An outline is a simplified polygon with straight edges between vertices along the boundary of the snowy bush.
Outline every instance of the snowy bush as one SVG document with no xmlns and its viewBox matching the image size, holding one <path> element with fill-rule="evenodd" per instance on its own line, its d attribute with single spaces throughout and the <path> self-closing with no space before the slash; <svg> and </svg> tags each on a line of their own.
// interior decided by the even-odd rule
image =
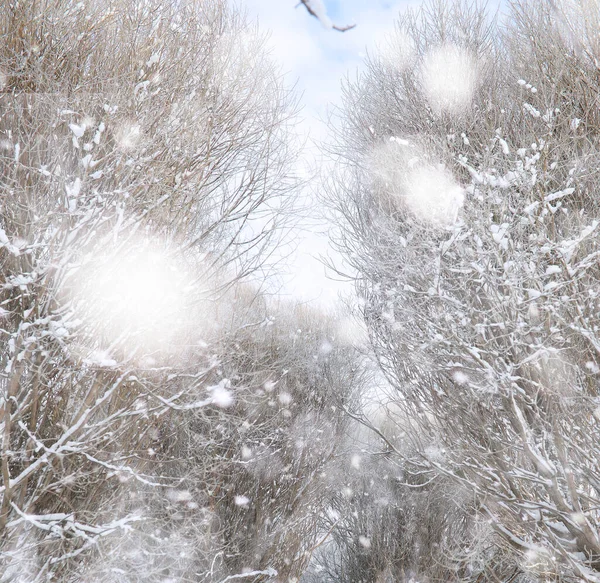
<svg viewBox="0 0 600 583">
<path fill-rule="evenodd" d="M 329 189 L 345 231 L 338 244 L 360 275 L 358 288 L 364 302 L 363 312 L 381 368 L 397 393 L 396 404 L 411 421 L 413 450 L 392 452 L 397 464 L 439 480 L 450 478 L 473 495 L 472 518 L 490 523 L 496 534 L 496 543 L 508 559 L 502 570 L 462 571 L 467 580 L 511 580 L 512 575 L 540 580 L 600 581 L 600 560 L 598 378 L 600 351 L 598 290 L 600 242 L 598 123 L 597 27 L 598 7 L 596 2 L 520 1 L 514 2 L 502 27 L 475 4 L 432 2 L 419 12 L 410 12 L 400 21 L 399 32 L 410 37 L 416 52 L 411 66 L 402 70 L 389 68 L 389 57 L 369 59 L 365 74 L 345 87 L 345 108 L 338 133 L 340 180 Z M 410 176 L 423 160 L 434 164 L 465 193 L 455 214 L 440 222 L 430 177 L 421 177 L 415 190 L 419 205 L 410 202 Z M 443 82 L 433 72 L 434 64 L 453 55 L 466 55 L 477 77 L 463 76 L 463 66 L 445 69 Z M 431 455 L 430 443 L 442 444 L 444 456 Z M 389 155 L 390 140 L 408 153 Z M 470 84 L 455 91 L 448 82 Z M 450 42 L 455 49 L 441 53 Z"/>
<path fill-rule="evenodd" d="M 262 278 L 297 186 L 292 169 L 297 151 L 288 129 L 296 104 L 262 49 L 262 37 L 222 0 L 166 2 L 162 0 L 45 0 L 30 2 L 0 1 L 0 421 L 1 438 L 0 527 L 0 581 L 115 581 L 220 580 L 248 569 L 267 579 L 278 569 L 295 569 L 311 533 L 309 515 L 319 504 L 297 510 L 303 489 L 318 490 L 314 476 L 334 445 L 328 442 L 321 457 L 306 455 L 300 442 L 321 424 L 334 431 L 342 422 L 330 408 L 353 383 L 322 390 L 321 413 L 309 406 L 321 384 L 328 386 L 325 361 L 310 361 L 305 372 L 290 341 L 269 331 L 270 311 L 245 277 Z M 261 536 L 259 551 L 227 530 L 229 517 Z M 287 492 L 258 518 L 257 496 Z M 279 540 L 296 532 L 284 559 L 277 553 Z M 258 392 L 269 383 L 276 385 L 272 396 Z M 271 454 L 281 461 L 281 473 L 269 463 Z M 272 475 L 259 469 L 260 462 L 273 469 Z M 314 355 L 325 339 L 318 333 Z M 289 532 L 280 520 L 292 521 Z"/>
</svg>

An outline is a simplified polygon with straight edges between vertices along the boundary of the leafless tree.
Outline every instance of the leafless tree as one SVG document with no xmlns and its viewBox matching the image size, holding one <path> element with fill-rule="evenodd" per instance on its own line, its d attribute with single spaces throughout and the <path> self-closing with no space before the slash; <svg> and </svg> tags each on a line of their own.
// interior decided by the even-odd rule
<svg viewBox="0 0 600 583">
<path fill-rule="evenodd" d="M 399 446 L 390 453 L 434 479 L 449 477 L 475 495 L 472 517 L 489 521 L 499 537 L 520 554 L 519 571 L 538 580 L 598 581 L 599 564 L 598 371 L 598 227 L 597 176 L 598 7 L 596 2 L 539 2 L 513 1 L 506 23 L 500 26 L 476 3 L 435 1 L 401 19 L 394 36 L 379 56 L 372 57 L 363 76 L 345 86 L 345 109 L 339 124 L 337 155 L 341 170 L 330 190 L 345 228 L 338 244 L 360 276 L 358 287 L 364 302 L 364 316 L 380 366 L 397 392 L 396 406 L 404 411 L 404 443 L 411 443 L 410 457 Z M 488 580 L 509 580 L 505 571 Z"/>
<path fill-rule="evenodd" d="M 357 371 L 328 371 L 335 354 L 323 359 L 313 343 L 310 374 L 285 328 L 271 328 L 273 316 L 254 287 L 242 281 L 253 273 L 260 280 L 295 193 L 295 146 L 288 130 L 295 117 L 295 100 L 266 56 L 259 33 L 221 0 L 166 2 L 162 0 L 37 0 L 30 2 L 4 0 L 0 2 L 0 422 L 1 433 L 0 542 L 0 581 L 103 581 L 226 580 L 232 576 L 252 580 L 299 568 L 312 527 L 306 516 L 318 507 L 317 470 L 326 463 L 333 444 L 328 442 L 318 460 L 287 440 L 282 428 L 293 425 L 300 437 L 325 423 L 333 433 L 342 422 L 331 409 Z M 231 530 L 238 523 L 254 533 L 254 542 Z M 281 458 L 281 476 L 267 472 L 274 457 Z M 282 491 L 282 500 L 265 499 L 262 511 L 259 498 Z M 313 506 L 301 507 L 299 501 L 305 491 Z M 250 468 L 264 464 L 266 478 Z"/>
</svg>

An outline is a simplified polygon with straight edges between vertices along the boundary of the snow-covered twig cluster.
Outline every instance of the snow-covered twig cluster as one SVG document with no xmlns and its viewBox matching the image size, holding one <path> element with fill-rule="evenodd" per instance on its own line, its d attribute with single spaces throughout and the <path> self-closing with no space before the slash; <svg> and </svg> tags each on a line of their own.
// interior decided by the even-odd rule
<svg viewBox="0 0 600 583">
<path fill-rule="evenodd" d="M 422 484 L 423 496 L 439 487 L 448 487 L 467 517 L 444 516 L 470 552 L 461 553 L 450 538 L 435 541 L 438 547 L 420 551 L 445 555 L 445 572 L 460 573 L 459 581 L 536 580 L 600 581 L 600 517 L 599 414 L 600 328 L 598 299 L 600 244 L 598 117 L 594 105 L 598 88 L 596 28 L 598 13 L 594 3 L 515 2 L 502 34 L 481 9 L 462 3 L 431 3 L 419 14 L 409 12 L 398 25 L 398 67 L 390 53 L 369 60 L 366 74 L 346 87 L 346 113 L 339 132 L 340 176 L 330 189 L 344 227 L 339 247 L 360 274 L 358 287 L 364 302 L 363 312 L 381 368 L 396 393 L 383 445 L 403 468 L 406 487 Z M 385 527 L 370 526 L 380 538 L 379 557 L 398 557 L 418 575 L 447 578 L 425 564 L 383 538 L 392 521 L 388 518 Z M 578 32 L 566 30 L 575 12 L 581 25 Z M 486 546 L 477 545 L 482 529 L 490 531 Z M 388 448 L 389 433 L 398 437 Z M 427 510 L 417 520 L 428 522 Z M 471 496 L 471 509 L 462 496 Z M 401 501 L 399 515 L 407 512 Z"/>
<path fill-rule="evenodd" d="M 348 405 L 361 375 L 351 362 L 352 346 L 336 340 L 335 324 L 290 305 L 279 308 L 258 291 L 270 257 L 288 219 L 297 184 L 293 167 L 298 152 L 289 130 L 296 104 L 263 50 L 263 38 L 222 0 L 202 2 L 55 0 L 51 2 L 0 3 L 0 581 L 207 581 L 292 577 L 302 571 L 315 537 L 315 522 L 328 490 L 318 476 L 333 462 L 337 441 L 346 421 L 337 404 Z"/>
</svg>

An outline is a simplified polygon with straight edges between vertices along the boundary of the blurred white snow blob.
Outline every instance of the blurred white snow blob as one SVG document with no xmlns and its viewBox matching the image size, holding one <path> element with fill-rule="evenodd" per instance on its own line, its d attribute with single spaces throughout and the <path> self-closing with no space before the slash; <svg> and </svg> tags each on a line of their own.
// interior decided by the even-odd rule
<svg viewBox="0 0 600 583">
<path fill-rule="evenodd" d="M 237 495 L 234 497 L 234 501 L 237 506 L 243 507 L 247 507 L 250 503 L 250 499 L 245 496 L 241 495 Z"/>
<path fill-rule="evenodd" d="M 193 302 L 191 282 L 192 278 L 179 254 L 164 244 L 137 239 L 126 244 L 97 246 L 81 256 L 76 267 L 68 272 L 62 283 L 61 295 L 66 305 L 72 308 L 74 317 L 82 322 L 82 331 L 91 341 L 92 353 L 83 357 L 96 366 L 107 366 L 108 361 L 113 363 L 113 350 L 120 347 L 141 358 L 150 353 L 167 352 L 174 347 L 174 341 L 191 327 L 191 310 Z"/>
<path fill-rule="evenodd" d="M 366 549 L 369 549 L 371 546 L 371 542 L 369 538 L 365 536 L 362 535 L 358 537 L 358 541 L 360 545 L 361 546 Z"/>
<path fill-rule="evenodd" d="M 467 109 L 470 104 L 477 85 L 478 72 L 475 59 L 469 52 L 454 45 L 446 44 L 430 50 L 424 57 L 421 72 L 423 88 L 430 105 L 436 113 L 450 113 L 454 114 L 462 112 Z"/>
<path fill-rule="evenodd" d="M 400 205 L 410 212 L 419 222 L 433 226 L 440 227 L 451 225 L 457 220 L 459 211 L 464 201 L 464 190 L 454 179 L 452 175 L 443 165 L 433 163 L 427 153 L 422 150 L 417 143 L 410 143 L 398 138 L 377 145 L 372 151 L 371 162 L 375 188 L 380 192 L 384 200 L 396 205 Z"/>
<path fill-rule="evenodd" d="M 103 314 L 124 320 L 140 328 L 167 325 L 167 322 L 162 322 L 162 314 L 170 311 L 180 300 L 178 287 L 174 285 L 177 273 L 166 257 L 156 250 L 147 249 L 139 253 L 125 253 L 100 264 L 91 281 L 98 302 L 97 306 Z"/>
<path fill-rule="evenodd" d="M 456 370 L 452 373 L 452 377 L 454 381 L 455 382 L 459 385 L 464 385 L 468 383 L 469 379 L 469 378 L 464 372 L 457 370 Z"/>
<path fill-rule="evenodd" d="M 280 403 L 285 406 L 290 405 L 292 402 L 292 396 L 288 393 L 284 391 L 281 391 L 278 397 Z"/>
<path fill-rule="evenodd" d="M 578 0 L 555 0 L 551 3 L 551 16 L 555 27 L 565 42 L 578 54 L 587 49 L 590 50 L 590 38 L 593 39 L 596 34 L 598 18 L 598 0 L 593 0 L 586 2 L 582 2 Z"/>
<path fill-rule="evenodd" d="M 426 165 L 411 170 L 407 176 L 404 198 L 406 204 L 416 217 L 435 226 L 441 226 L 453 224 L 458 219 L 458 213 L 464 202 L 464 190 L 455 181 L 449 172 L 441 166 Z"/>
<path fill-rule="evenodd" d="M 526 573 L 530 573 L 538 576 L 552 571 L 556 566 L 552 554 L 548 549 L 541 547 L 534 547 L 525 552 L 521 565 Z"/>
<path fill-rule="evenodd" d="M 339 318 L 336 322 L 335 338 L 337 342 L 344 346 L 354 346 L 358 347 L 367 345 L 369 340 L 368 333 L 364 323 L 355 317 L 351 316 L 347 316 Z"/>
<path fill-rule="evenodd" d="M 219 384 L 208 388 L 208 391 L 211 393 L 212 403 L 221 408 L 229 408 L 234 402 L 234 398 L 232 393 L 229 389 L 231 385 L 229 379 L 223 379 Z"/>
<path fill-rule="evenodd" d="M 125 122 L 117 131 L 115 137 L 118 145 L 120 149 L 127 151 L 135 149 L 139 144 L 141 140 L 141 129 L 138 124 Z"/>
<path fill-rule="evenodd" d="M 324 340 L 319 349 L 320 354 L 325 356 L 329 354 L 333 351 L 334 347 L 333 346 L 328 340 Z"/>
<path fill-rule="evenodd" d="M 173 502 L 186 503 L 192 500 L 192 494 L 190 491 L 186 490 L 171 489 L 166 491 L 167 498 Z"/>
</svg>

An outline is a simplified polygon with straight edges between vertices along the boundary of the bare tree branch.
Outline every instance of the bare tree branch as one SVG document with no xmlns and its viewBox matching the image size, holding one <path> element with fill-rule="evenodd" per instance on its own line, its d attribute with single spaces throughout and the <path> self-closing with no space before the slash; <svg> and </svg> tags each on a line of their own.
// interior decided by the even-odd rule
<svg viewBox="0 0 600 583">
<path fill-rule="evenodd" d="M 323 23 L 324 26 L 340 32 L 345 32 L 356 27 L 356 24 L 341 26 L 331 23 L 323 5 L 321 0 L 300 0 L 299 4 L 295 7 L 302 5 L 307 9 L 308 13 Z"/>
</svg>

